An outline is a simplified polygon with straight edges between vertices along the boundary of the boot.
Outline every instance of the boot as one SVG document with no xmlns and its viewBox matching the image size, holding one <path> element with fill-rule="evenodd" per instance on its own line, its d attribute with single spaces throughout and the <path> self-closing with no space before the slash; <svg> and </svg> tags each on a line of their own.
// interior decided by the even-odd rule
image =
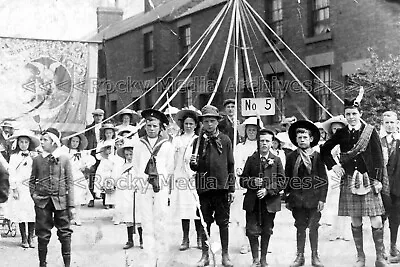
<svg viewBox="0 0 400 267">
<path fill-rule="evenodd" d="M 61 243 L 61 253 L 63 258 L 64 264 L 65 267 L 70 267 L 71 257 L 71 240 L 69 239 L 65 240 L 64 239 Z"/>
<path fill-rule="evenodd" d="M 365 255 L 363 249 L 363 234 L 362 225 L 357 227 L 354 227 L 353 225 L 351 226 L 352 230 L 353 237 L 357 252 L 357 260 L 355 265 L 353 266 L 356 267 L 365 267 Z"/>
<path fill-rule="evenodd" d="M 196 267 L 201 267 L 210 265 L 209 264 L 209 252 L 208 254 L 209 247 L 206 241 L 207 241 L 207 237 L 205 232 L 202 227 L 201 229 L 201 233 L 202 251 L 202 256 L 200 260 L 196 263 Z M 209 234 L 211 225 L 207 225 L 207 230 Z"/>
<path fill-rule="evenodd" d="M 398 263 L 399 261 L 399 249 L 398 251 L 396 243 L 391 243 L 390 250 L 390 263 Z"/>
<path fill-rule="evenodd" d="M 27 241 L 26 228 L 26 227 L 25 223 L 19 223 L 19 227 L 21 235 L 22 242 L 21 243 L 21 247 L 25 248 L 29 248 L 29 245 Z"/>
<path fill-rule="evenodd" d="M 143 249 L 143 229 L 142 227 L 138 227 L 138 231 L 139 237 L 140 248 Z"/>
<path fill-rule="evenodd" d="M 133 234 L 133 227 L 135 226 L 131 226 L 127 227 L 127 230 L 128 240 L 124 247 L 122 248 L 124 249 L 128 249 L 134 247 Z"/>
<path fill-rule="evenodd" d="M 253 260 L 253 266 L 256 263 L 260 264 L 259 257 L 259 241 L 257 236 L 248 236 L 251 251 Z"/>
<path fill-rule="evenodd" d="M 28 243 L 30 248 L 35 248 L 34 237 L 33 239 L 34 235 L 35 223 L 31 222 L 29 222 L 28 225 Z"/>
<path fill-rule="evenodd" d="M 184 251 L 188 249 L 189 249 L 189 236 L 190 220 L 186 219 L 182 219 L 181 221 L 182 223 L 183 237 L 182 244 L 181 244 L 179 249 L 180 251 Z"/>
<path fill-rule="evenodd" d="M 94 200 L 90 200 L 88 204 L 88 207 L 94 207 Z"/>
<path fill-rule="evenodd" d="M 305 229 L 303 230 L 301 230 L 297 229 L 296 237 L 297 245 L 297 252 L 296 257 L 294 261 L 290 266 L 291 267 L 296 267 L 303 266 L 305 263 L 304 252 L 306 233 Z"/>
<path fill-rule="evenodd" d="M 200 249 L 202 248 L 201 237 L 201 230 L 202 224 L 201 226 L 201 221 L 197 219 L 195 219 L 195 225 L 197 236 L 197 248 Z"/>
<path fill-rule="evenodd" d="M 266 258 L 268 251 L 268 247 L 270 238 L 270 234 L 263 234 L 261 240 L 261 260 L 260 258 L 261 267 L 265 267 L 269 265 L 268 264 L 266 260 Z"/>
<path fill-rule="evenodd" d="M 196 263 L 196 267 L 200 267 L 209 266 L 209 255 L 208 250 L 206 251 L 203 250 L 201 259 Z"/>
<path fill-rule="evenodd" d="M 383 235 L 383 228 L 373 228 L 372 226 L 372 232 L 374 243 L 375 243 L 376 255 L 375 267 L 386 267 L 388 266 L 387 262 L 384 258 L 384 254 Z"/>
<path fill-rule="evenodd" d="M 220 236 L 222 251 L 222 265 L 226 267 L 233 267 L 233 265 L 230 260 L 229 257 L 228 249 L 229 239 L 229 230 L 228 225 L 224 226 L 220 226 L 219 228 L 220 232 Z"/>
<path fill-rule="evenodd" d="M 39 245 L 38 248 L 39 263 L 40 265 L 38 266 L 42 267 L 46 267 L 47 265 L 46 259 L 47 255 L 47 246 L 44 245 L 42 246 Z"/>
<path fill-rule="evenodd" d="M 312 262 L 312 266 L 318 267 L 322 267 L 324 266 L 321 262 L 318 255 L 318 228 L 314 229 L 310 229 L 309 234 L 310 244 L 312 253 L 311 256 Z"/>
</svg>

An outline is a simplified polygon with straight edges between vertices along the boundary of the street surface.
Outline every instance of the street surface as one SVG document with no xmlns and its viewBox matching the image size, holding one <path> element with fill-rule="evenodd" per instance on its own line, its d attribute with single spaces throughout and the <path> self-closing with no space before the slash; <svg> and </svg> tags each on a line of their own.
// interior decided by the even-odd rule
<svg viewBox="0 0 400 267">
<path fill-rule="evenodd" d="M 113 210 L 104 210 L 100 200 L 96 200 L 94 208 L 82 207 L 82 226 L 73 226 L 72 245 L 72 267 L 111 267 L 146 266 L 147 257 L 139 247 L 138 235 L 135 236 L 135 247 L 128 250 L 122 250 L 123 246 L 127 240 L 125 225 L 113 225 L 111 220 Z M 289 211 L 282 206 L 282 211 L 276 215 L 274 233 L 271 239 L 267 261 L 271 267 L 289 266 L 294 259 L 296 250 L 295 232 L 294 221 Z M 323 225 L 320 229 L 319 253 L 322 261 L 326 267 L 352 266 L 355 260 L 355 249 L 353 241 L 329 241 L 328 236 L 329 226 Z M 24 249 L 19 246 L 21 241 L 19 231 L 16 237 L 3 237 L 0 241 L 0 267 L 38 266 L 37 249 Z M 166 265 L 175 267 L 194 266 L 201 256 L 201 251 L 196 248 L 196 234 L 193 221 L 191 224 L 191 249 L 182 252 L 178 250 L 182 238 L 180 224 L 170 225 L 168 234 L 173 245 L 164 251 L 170 260 Z M 230 226 L 230 255 L 235 267 L 251 266 L 251 254 L 240 255 L 240 231 L 235 226 Z M 60 245 L 57 239 L 56 231 L 54 228 L 49 246 L 48 267 L 54 267 L 63 266 L 60 249 Z M 364 219 L 364 244 L 367 257 L 367 267 L 374 267 L 375 253 L 369 220 Z M 311 266 L 309 243 L 307 239 L 306 248 L 306 266 Z M 212 225 L 212 237 L 219 239 L 218 226 Z M 388 238 L 389 232 L 386 224 L 385 233 L 385 243 L 388 252 L 389 244 Z M 217 266 L 222 266 L 220 252 L 218 252 L 216 258 Z M 392 264 L 389 266 L 400 266 L 400 264 Z"/>
</svg>

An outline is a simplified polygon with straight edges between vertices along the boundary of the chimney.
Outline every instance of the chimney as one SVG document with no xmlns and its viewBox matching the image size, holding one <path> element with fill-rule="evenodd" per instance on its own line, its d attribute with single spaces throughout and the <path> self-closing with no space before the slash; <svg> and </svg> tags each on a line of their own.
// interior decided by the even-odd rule
<svg viewBox="0 0 400 267">
<path fill-rule="evenodd" d="M 123 10 L 119 8 L 118 7 L 118 0 L 115 0 L 114 4 L 111 4 L 103 5 L 97 8 L 97 26 L 98 32 L 102 30 L 106 27 L 110 25 L 119 21 L 122 21 L 123 17 Z"/>
<path fill-rule="evenodd" d="M 153 8 L 150 3 L 150 1 L 151 1 L 154 6 L 155 7 L 156 7 L 168 1 L 168 0 L 144 0 L 145 13 L 151 11 Z"/>
</svg>

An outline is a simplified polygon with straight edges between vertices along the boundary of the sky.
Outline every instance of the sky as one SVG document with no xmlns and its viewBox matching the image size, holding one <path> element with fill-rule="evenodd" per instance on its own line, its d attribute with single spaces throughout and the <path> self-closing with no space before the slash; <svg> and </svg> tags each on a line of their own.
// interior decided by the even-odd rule
<svg viewBox="0 0 400 267">
<path fill-rule="evenodd" d="M 101 6 L 114 6 L 114 0 L 11 0 L 0 0 L 0 36 L 5 37 L 35 38 L 42 39 L 73 40 L 84 40 L 94 35 L 97 29 L 96 7 Z M 118 0 L 118 5 L 124 12 L 124 19 L 134 15 L 144 10 L 144 0 Z"/>
</svg>

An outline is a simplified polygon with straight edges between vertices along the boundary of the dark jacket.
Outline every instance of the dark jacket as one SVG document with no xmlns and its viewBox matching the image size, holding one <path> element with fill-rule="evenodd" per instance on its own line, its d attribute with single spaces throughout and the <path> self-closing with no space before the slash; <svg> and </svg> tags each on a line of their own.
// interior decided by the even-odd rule
<svg viewBox="0 0 400 267">
<path fill-rule="evenodd" d="M 191 169 L 196 172 L 196 187 L 198 194 L 209 192 L 215 190 L 225 190 L 231 192 L 235 192 L 234 160 L 232 144 L 228 136 L 220 132 L 218 136 L 222 145 L 222 153 L 219 154 L 214 143 L 212 145 L 207 147 L 205 156 L 202 154 L 205 141 L 204 137 L 201 135 L 200 141 L 198 163 L 197 165 L 190 164 Z M 198 138 L 194 140 L 193 151 L 195 151 L 198 140 Z"/>
<path fill-rule="evenodd" d="M 392 153 L 388 156 L 388 162 L 386 167 L 389 180 L 390 192 L 393 195 L 400 197 L 400 140 L 395 140 Z M 384 136 L 381 140 L 383 148 L 384 147 L 388 147 L 387 139 Z"/>
<path fill-rule="evenodd" d="M 4 149 L 1 153 L 6 160 L 8 162 L 9 162 L 10 156 L 11 147 L 11 143 L 5 139 L 1 130 L 0 131 L 0 147 L 1 145 Z"/>
<path fill-rule="evenodd" d="M 328 189 L 328 179 L 324 163 L 322 161 L 319 152 L 314 151 L 311 157 L 312 165 L 311 174 L 309 174 L 304 164 L 301 162 L 298 170 L 298 175 L 294 178 L 294 168 L 299 152 L 296 150 L 288 155 L 285 168 L 285 173 L 288 180 L 288 183 L 285 190 L 286 198 L 286 202 L 289 203 L 290 207 L 307 208 L 316 208 L 319 201 L 326 202 L 326 198 Z"/>
<path fill-rule="evenodd" d="M 32 171 L 29 183 L 30 193 L 36 206 L 43 209 L 49 201 L 52 201 L 56 210 L 63 210 L 74 206 L 74 186 L 71 168 L 71 163 L 66 155 L 61 155 L 58 159 L 58 163 L 56 164 L 50 163 L 47 158 L 44 158 L 41 154 L 33 159 Z M 52 168 L 52 175 L 50 172 L 50 168 Z"/>
<path fill-rule="evenodd" d="M 262 200 L 265 204 L 267 211 L 273 213 L 281 210 L 281 198 L 279 192 L 284 189 L 286 183 L 286 179 L 284 175 L 283 167 L 280 158 L 270 153 L 267 160 L 267 163 L 270 158 L 274 162 L 271 166 L 267 167 L 261 177 L 263 177 L 263 184 L 262 188 L 267 188 L 267 194 Z M 255 207 L 259 200 L 257 196 L 257 192 L 260 188 L 255 187 L 255 178 L 260 178 L 260 156 L 258 152 L 256 152 L 246 160 L 244 169 L 240 178 L 240 185 L 247 190 L 245 194 L 243 205 L 243 209 L 249 212 L 254 211 Z"/>
<path fill-rule="evenodd" d="M 7 201 L 8 200 L 9 192 L 9 174 L 4 165 L 0 163 L 0 203 L 3 203 Z"/>
<path fill-rule="evenodd" d="M 382 182 L 383 178 L 383 172 L 384 164 L 381 144 L 379 136 L 375 129 L 374 129 L 372 133 L 368 144 L 365 151 L 356 156 L 355 159 L 347 163 L 342 163 L 342 166 L 347 174 L 352 175 L 356 167 L 360 173 L 368 172 L 369 177 L 372 179 L 376 179 Z M 361 127 L 355 134 L 351 134 L 347 126 L 338 130 L 334 135 L 321 146 L 321 156 L 327 167 L 330 170 L 336 163 L 332 156 L 331 151 L 336 145 L 340 145 L 340 150 L 342 153 L 347 152 L 352 149 L 358 140 L 365 126 L 363 123 Z"/>
<path fill-rule="evenodd" d="M 96 140 L 95 128 L 93 128 L 85 132 L 85 135 L 88 141 L 87 150 L 95 149 L 97 146 L 97 141 L 99 140 Z M 86 129 L 87 129 L 94 126 L 95 125 L 94 121 L 93 123 L 87 126 Z"/>
</svg>

